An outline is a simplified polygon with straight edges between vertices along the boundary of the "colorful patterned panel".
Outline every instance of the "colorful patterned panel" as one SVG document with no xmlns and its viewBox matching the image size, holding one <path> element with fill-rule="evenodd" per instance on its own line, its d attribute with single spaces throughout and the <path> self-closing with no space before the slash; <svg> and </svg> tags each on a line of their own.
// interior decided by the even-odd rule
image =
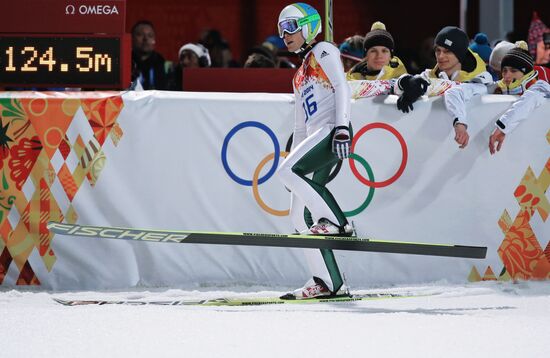
<svg viewBox="0 0 550 358">
<path fill-rule="evenodd" d="M 106 99 L 82 99 L 82 107 L 86 116 L 87 117 L 94 132 L 94 134 L 100 145 L 104 144 L 105 140 L 112 130 L 116 123 L 116 120 L 123 106 L 123 102 L 121 97 L 113 97 Z"/>
<path fill-rule="evenodd" d="M 510 229 L 506 234 L 505 238 L 498 250 L 498 253 L 508 272 L 513 279 L 520 279 L 527 280 L 531 278 L 531 275 L 539 259 L 543 253 L 542 249 L 529 223 L 531 217 L 529 209 L 524 209 L 519 213 Z"/>
<path fill-rule="evenodd" d="M 60 221 L 64 219 L 71 223 L 77 222 L 78 214 L 71 203 L 86 177 L 90 176 L 92 184 L 96 182 L 107 159 L 102 149 L 102 145 L 107 137 L 111 137 L 116 146 L 124 133 L 116 121 L 123 107 L 123 102 L 120 96 L 82 100 L 73 96 L 38 98 L 4 98 L 0 100 L 0 278 L 1 285 L 9 268 L 14 262 L 19 272 L 17 285 L 36 285 L 41 283 L 28 260 L 33 250 L 37 250 L 47 270 L 51 270 L 56 261 L 56 257 L 51 247 L 53 237 L 45 226 L 49 220 Z M 75 115 L 81 107 L 96 138 L 86 144 L 79 134 L 74 144 L 70 142 L 67 133 Z M 53 184 L 62 186 L 66 198 L 55 198 L 51 189 Z M 90 160 L 83 166 L 83 159 L 86 155 L 91 152 Z M 61 209 L 58 200 L 63 203 L 65 214 Z M 16 210 L 18 215 L 10 215 L 10 210 Z"/>
<path fill-rule="evenodd" d="M 545 222 L 550 211 L 550 203 L 544 194 L 544 193 L 548 186 L 544 187 L 540 185 L 531 168 L 528 168 L 520 184 L 515 190 L 514 194 L 521 208 L 524 209 L 531 210 L 531 216 L 536 209 L 539 213 Z M 543 175 L 547 170 L 546 166 L 543 171 Z"/>
</svg>

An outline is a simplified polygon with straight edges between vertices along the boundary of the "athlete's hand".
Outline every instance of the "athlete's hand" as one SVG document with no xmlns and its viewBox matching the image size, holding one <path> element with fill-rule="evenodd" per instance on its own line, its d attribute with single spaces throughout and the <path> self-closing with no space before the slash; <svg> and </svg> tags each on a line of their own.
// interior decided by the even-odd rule
<svg viewBox="0 0 550 358">
<path fill-rule="evenodd" d="M 454 127 L 455 131 L 455 140 L 459 145 L 459 149 L 463 149 L 468 145 L 469 139 L 469 134 L 468 134 L 466 125 L 465 125 L 461 123 L 457 123 Z"/>
<path fill-rule="evenodd" d="M 337 155 L 339 159 L 344 159 L 349 157 L 351 145 L 351 141 L 352 141 L 349 129 L 347 126 L 337 126 L 335 130 L 332 143 L 332 148 L 333 152 Z"/>
<path fill-rule="evenodd" d="M 404 77 L 399 80 L 398 85 L 403 91 L 397 102 L 397 108 L 403 112 L 406 113 L 413 110 L 413 104 L 419 98 L 426 93 L 429 83 L 425 79 L 420 76 L 414 76 L 410 75 Z"/>
<path fill-rule="evenodd" d="M 494 154 L 501 149 L 506 134 L 502 132 L 499 128 L 496 128 L 490 136 L 489 139 L 489 150 L 492 156 Z"/>
</svg>

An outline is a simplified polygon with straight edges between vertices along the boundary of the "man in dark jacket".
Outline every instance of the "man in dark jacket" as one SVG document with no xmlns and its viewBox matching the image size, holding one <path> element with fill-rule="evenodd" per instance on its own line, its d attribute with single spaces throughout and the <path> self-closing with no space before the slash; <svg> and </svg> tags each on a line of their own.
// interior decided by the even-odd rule
<svg viewBox="0 0 550 358">
<path fill-rule="evenodd" d="M 167 77 L 167 70 L 171 65 L 165 61 L 162 55 L 155 51 L 155 31 L 152 23 L 148 21 L 139 21 L 132 27 L 132 81 L 138 80 L 145 91 L 155 89 L 162 90 L 167 89 L 168 84 Z"/>
</svg>

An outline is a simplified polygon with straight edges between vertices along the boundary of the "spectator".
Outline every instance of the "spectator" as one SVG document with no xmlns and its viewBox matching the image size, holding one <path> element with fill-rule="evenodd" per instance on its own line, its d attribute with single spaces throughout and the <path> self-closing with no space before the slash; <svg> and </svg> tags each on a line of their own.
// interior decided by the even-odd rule
<svg viewBox="0 0 550 358">
<path fill-rule="evenodd" d="M 548 32 L 543 34 L 543 42 L 539 45 L 537 45 L 537 49 L 536 64 L 543 65 L 547 66 L 548 68 L 550 65 L 550 32 Z"/>
<path fill-rule="evenodd" d="M 517 46 L 521 46 L 519 41 L 516 45 L 506 41 L 501 41 L 496 45 L 491 54 L 489 64 L 489 70 L 497 82 L 501 77 L 501 72 L 500 74 L 501 64 L 502 60 L 508 51 Z M 544 80 L 542 81 L 550 82 L 550 67 L 547 66 L 535 65 L 534 68 L 537 73 L 539 79 Z M 550 41 L 550 35 L 549 38 Z"/>
<path fill-rule="evenodd" d="M 499 79 L 500 75 L 501 65 L 502 59 L 507 52 L 514 47 L 514 44 L 507 41 L 502 41 L 496 44 L 491 54 L 489 60 L 489 69 L 495 81 Z"/>
<path fill-rule="evenodd" d="M 258 53 L 252 53 L 247 59 L 244 65 L 244 68 L 275 68 L 275 63 L 269 58 L 265 56 Z"/>
<path fill-rule="evenodd" d="M 183 76 L 183 68 L 203 68 L 211 66 L 211 61 L 208 50 L 202 44 L 188 43 L 180 48 L 178 52 L 178 62 L 174 68 L 172 73 L 170 89 L 179 91 L 183 90 L 182 78 Z"/>
<path fill-rule="evenodd" d="M 426 92 L 431 82 L 441 79 L 448 81 L 472 83 L 470 90 L 476 92 L 486 91 L 486 85 L 492 83 L 492 76 L 486 70 L 486 66 L 482 59 L 468 47 L 468 37 L 464 31 L 457 27 L 447 26 L 437 34 L 434 45 L 437 64 L 433 69 L 427 69 L 419 76 L 406 75 L 401 77 L 394 87 L 394 92 L 400 96 L 397 102 L 398 109 L 404 112 L 408 112 L 413 109 L 412 104 Z M 454 119 L 453 124 L 455 131 L 455 139 L 462 149 L 468 144 L 469 137 L 467 131 L 467 125 L 465 113 L 460 112 Z M 454 87 L 445 93 L 447 99 L 447 92 L 451 91 Z"/>
<path fill-rule="evenodd" d="M 276 68 L 276 60 L 275 56 L 271 50 L 266 47 L 264 45 L 253 48 L 244 65 L 244 68 Z"/>
<path fill-rule="evenodd" d="M 262 46 L 270 50 L 274 58 L 275 62 L 275 68 L 296 68 L 296 65 L 286 57 L 280 56 L 280 52 L 286 49 L 284 42 L 281 38 L 275 35 L 271 35 L 262 43 Z"/>
<path fill-rule="evenodd" d="M 489 150 L 492 155 L 501 149 L 505 136 L 514 130 L 533 110 L 541 105 L 548 98 L 550 98 L 550 84 L 546 81 L 540 80 L 534 68 L 534 61 L 527 49 L 527 43 L 520 41 L 516 46 L 507 53 L 502 60 L 502 80 L 498 81 L 495 93 L 518 94 L 522 96 L 494 123 L 496 127 L 489 138 Z"/>
<path fill-rule="evenodd" d="M 473 83 L 465 83 L 454 87 L 445 92 L 445 103 L 447 110 L 452 117 L 467 128 L 466 103 L 474 96 L 487 93 L 522 95 L 496 122 L 496 127 L 489 139 L 489 149 L 492 154 L 500 150 L 506 134 L 510 132 L 537 107 L 543 103 L 545 96 L 550 96 L 550 85 L 546 82 L 537 79 L 537 72 L 534 68 L 533 59 L 527 50 L 527 45 L 524 41 L 520 41 L 509 49 L 501 59 L 495 58 L 495 54 L 501 56 L 494 50 L 490 60 L 495 62 L 500 61 L 501 79 L 494 84 L 484 89 Z M 466 140 L 460 141 L 455 138 L 463 149 L 467 144 L 469 136 L 466 129 L 463 134 Z M 505 42 L 500 48 L 509 47 Z"/>
<path fill-rule="evenodd" d="M 362 61 L 365 56 L 364 43 L 364 37 L 359 35 L 355 35 L 345 39 L 343 43 L 339 46 L 345 73 L 349 72 L 353 66 Z"/>
<path fill-rule="evenodd" d="M 211 61 L 211 67 L 239 67 L 232 59 L 232 54 L 229 45 L 222 37 L 221 33 L 217 30 L 207 30 L 202 34 L 200 43 L 205 46 L 208 50 L 210 55 Z"/>
<path fill-rule="evenodd" d="M 136 23 L 132 28 L 132 80 L 138 80 L 144 90 L 157 89 L 161 90 L 168 89 L 168 73 L 172 64 L 164 59 L 162 55 L 155 51 L 155 46 L 156 40 L 154 27 L 151 22 L 143 20 Z"/>
<path fill-rule="evenodd" d="M 478 54 L 483 60 L 488 65 L 490 57 L 492 50 L 490 46 L 488 38 L 486 34 L 480 32 L 475 35 L 473 43 L 469 47 L 472 51 Z"/>
<path fill-rule="evenodd" d="M 354 66 L 348 73 L 347 80 L 383 80 L 397 78 L 402 75 L 407 73 L 405 66 L 397 56 L 394 56 L 394 41 L 392 36 L 386 29 L 385 25 L 380 22 L 376 22 L 371 26 L 371 31 L 366 34 L 364 44 L 365 57 L 363 61 Z"/>
</svg>

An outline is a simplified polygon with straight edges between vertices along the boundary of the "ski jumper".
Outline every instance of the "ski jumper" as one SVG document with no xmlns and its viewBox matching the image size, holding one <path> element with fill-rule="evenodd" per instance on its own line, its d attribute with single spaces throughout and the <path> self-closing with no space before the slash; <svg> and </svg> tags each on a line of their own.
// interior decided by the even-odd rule
<svg viewBox="0 0 550 358">
<path fill-rule="evenodd" d="M 339 50 L 333 45 L 327 42 L 319 42 L 314 44 L 304 56 L 302 65 L 294 76 L 293 85 L 295 100 L 295 123 L 292 150 L 278 169 L 278 175 L 283 184 L 292 192 L 291 207 L 291 219 L 295 229 L 299 232 L 306 230 L 317 220 L 324 218 L 342 227 L 348 223 L 346 217 L 333 196 L 326 186 L 331 169 L 336 165 L 339 159 L 332 151 L 332 139 L 336 126 L 349 126 L 350 108 L 350 90 L 346 80 Z M 319 250 L 305 250 L 307 261 L 314 276 L 321 278 L 332 292 L 336 292 L 342 285 L 343 281 L 332 250 L 324 249 Z"/>
</svg>

